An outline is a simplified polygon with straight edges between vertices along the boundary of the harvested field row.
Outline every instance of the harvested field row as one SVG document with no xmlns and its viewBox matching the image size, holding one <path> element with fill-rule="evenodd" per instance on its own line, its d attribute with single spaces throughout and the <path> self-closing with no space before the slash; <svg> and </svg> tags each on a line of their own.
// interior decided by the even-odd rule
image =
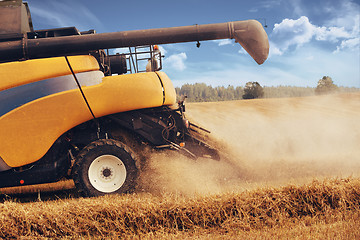
<svg viewBox="0 0 360 240">
<path fill-rule="evenodd" d="M 110 196 L 88 199 L 62 199 L 54 201 L 25 203 L 6 201 L 0 205 L 0 238 L 18 238 L 18 236 L 59 238 L 68 237 L 109 237 L 152 236 L 158 232 L 162 232 L 162 236 L 168 236 L 173 232 L 188 234 L 192 232 L 215 232 L 220 235 L 225 234 L 243 234 L 247 232 L 257 232 L 261 230 L 289 227 L 297 223 L 303 226 L 311 226 L 321 221 L 330 224 L 348 221 L 356 225 L 358 230 L 352 229 L 350 236 L 356 238 L 360 237 L 360 222 L 353 220 L 359 218 L 360 204 L 360 179 L 343 179 L 338 180 L 314 181 L 310 184 L 299 186 L 288 186 L 280 188 L 267 188 L 239 193 L 230 193 L 219 195 L 201 196 L 189 198 L 171 195 L 154 196 L 149 194 L 139 194 L 119 196 Z"/>
</svg>

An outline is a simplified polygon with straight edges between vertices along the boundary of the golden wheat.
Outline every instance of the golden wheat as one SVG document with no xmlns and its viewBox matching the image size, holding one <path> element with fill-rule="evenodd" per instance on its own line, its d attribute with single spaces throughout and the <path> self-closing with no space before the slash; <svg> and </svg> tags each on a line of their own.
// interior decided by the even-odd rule
<svg viewBox="0 0 360 240">
<path fill-rule="evenodd" d="M 57 238 L 76 237 L 115 237 L 150 235 L 158 232 L 169 233 L 176 231 L 185 233 L 193 231 L 207 232 L 256 231 L 264 229 L 279 228 L 300 221 L 304 224 L 319 221 L 329 221 L 333 223 L 353 214 L 358 214 L 360 206 L 360 179 L 345 179 L 341 180 L 314 181 L 310 184 L 298 187 L 294 186 L 288 186 L 281 188 L 267 188 L 254 191 L 188 198 L 172 195 L 153 196 L 149 194 L 117 195 L 94 198 L 62 199 L 51 201 L 23 203 L 7 200 L 0 205 L 0 238 L 16 238 L 24 236 Z"/>
</svg>

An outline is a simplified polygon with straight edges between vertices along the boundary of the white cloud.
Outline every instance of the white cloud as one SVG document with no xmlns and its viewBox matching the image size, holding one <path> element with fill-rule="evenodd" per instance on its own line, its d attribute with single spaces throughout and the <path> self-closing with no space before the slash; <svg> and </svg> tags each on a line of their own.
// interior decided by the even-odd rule
<svg viewBox="0 0 360 240">
<path fill-rule="evenodd" d="M 277 8 L 280 4 L 281 6 L 282 0 L 263 0 L 265 1 L 261 1 L 259 4 L 260 7 L 266 9 L 268 9 Z"/>
<path fill-rule="evenodd" d="M 238 55 L 239 63 L 233 62 L 227 67 L 223 63 L 224 68 L 205 68 L 203 64 L 197 63 L 192 63 L 191 67 L 188 67 L 187 71 L 179 72 L 169 72 L 175 86 L 180 86 L 186 83 L 196 83 L 203 82 L 215 86 L 226 86 L 230 85 L 239 86 L 244 86 L 247 81 L 257 81 L 263 86 L 272 86 L 285 85 L 307 87 L 316 87 L 318 80 L 325 76 L 331 76 L 337 86 L 350 86 L 360 87 L 359 82 L 360 77 L 358 68 L 360 59 L 355 56 L 352 52 L 340 52 L 337 54 L 331 54 L 325 49 L 320 49 L 307 44 L 303 50 L 296 53 L 280 56 L 275 56 L 268 60 L 267 64 L 259 66 L 249 61 L 241 61 L 242 57 Z M 194 70 L 201 69 L 201 71 Z"/>
<path fill-rule="evenodd" d="M 338 4 L 332 4 L 328 6 L 328 11 L 327 13 L 333 17 L 328 21 L 327 26 L 345 27 L 347 31 L 356 30 L 358 35 L 359 29 L 359 24 L 360 18 L 359 9 L 359 5 L 350 0 L 343 0 L 338 2 Z"/>
<path fill-rule="evenodd" d="M 129 48 L 128 47 L 124 48 L 126 47 L 122 48 L 115 48 L 110 50 L 110 53 L 113 54 L 118 54 L 116 53 L 122 54 L 127 53 L 129 52 Z"/>
<path fill-rule="evenodd" d="M 218 46 L 221 46 L 233 44 L 233 41 L 230 39 L 223 39 L 221 40 L 216 40 L 216 41 L 218 44 Z"/>
<path fill-rule="evenodd" d="M 242 48 L 238 51 L 241 55 L 242 54 L 248 55 L 248 54 L 244 48 Z"/>
<path fill-rule="evenodd" d="M 276 45 L 276 44 L 270 41 L 269 46 L 270 44 L 269 54 L 269 58 L 274 55 L 279 55 L 279 56 L 283 54 L 283 53 Z"/>
<path fill-rule="evenodd" d="M 314 26 L 314 35 L 316 40 L 323 41 L 338 42 L 338 39 L 341 38 L 347 38 L 351 37 L 351 33 L 347 32 L 344 27 L 328 27 L 330 28 L 322 27 L 318 27 Z"/>
<path fill-rule="evenodd" d="M 352 46 L 356 47 L 356 45 L 347 44 L 346 40 L 347 41 L 355 37 L 353 36 L 360 33 L 353 30 L 355 29 L 348 30 L 344 27 L 340 27 L 332 26 L 328 27 L 322 26 L 320 27 L 312 24 L 306 16 L 303 16 L 296 20 L 292 19 L 284 19 L 280 24 L 275 24 L 272 32 L 271 37 L 274 43 L 273 53 L 280 55 L 286 51 L 291 47 L 297 48 L 313 40 L 320 41 L 324 41 L 332 43 L 336 43 L 341 42 L 340 46 L 337 47 L 338 50 L 346 48 L 341 46 L 342 44 L 346 45 L 350 47 Z"/>
<path fill-rule="evenodd" d="M 252 8 L 248 10 L 248 12 L 253 13 L 257 13 L 259 9 L 255 8 Z"/>
<path fill-rule="evenodd" d="M 301 5 L 301 0 L 291 0 L 293 1 L 289 1 L 289 3 L 291 6 L 295 15 L 300 16 L 304 14 L 305 8 L 304 9 Z"/>
<path fill-rule="evenodd" d="M 268 11 L 271 9 L 276 8 L 278 8 L 281 3 L 284 0 L 264 0 L 262 1 L 257 1 L 259 2 L 253 1 L 252 4 L 253 6 L 247 11 L 250 13 L 257 13 L 263 11 L 263 10 Z"/>
<path fill-rule="evenodd" d="M 177 71 L 182 71 L 186 69 L 185 61 L 187 58 L 187 57 L 186 53 L 182 52 L 183 53 L 175 54 L 174 54 L 164 59 L 164 66 L 169 67 Z"/>
<path fill-rule="evenodd" d="M 129 49 L 128 47 L 125 47 L 121 48 L 116 48 L 112 49 L 112 54 L 121 53 L 119 54 L 124 53 L 129 53 Z M 156 45 L 158 46 L 160 51 L 163 54 L 161 55 L 167 54 L 167 50 L 163 47 L 160 45 Z M 132 47 L 132 51 L 134 52 L 134 50 Z"/>
<path fill-rule="evenodd" d="M 65 19 L 62 15 L 51 12 L 45 9 L 34 7 L 31 8 L 31 12 L 33 15 L 37 15 L 40 17 L 46 20 L 47 24 L 57 27 L 64 26 L 70 26 L 70 25 Z"/>
<path fill-rule="evenodd" d="M 360 14 L 358 14 L 354 16 L 353 19 L 354 24 L 353 25 L 352 34 L 355 35 L 359 35 L 360 29 Z"/>
<path fill-rule="evenodd" d="M 354 39 L 343 40 L 340 45 L 340 46 L 337 47 L 336 51 L 333 52 L 336 53 L 337 53 L 341 51 L 341 50 L 348 49 L 356 49 L 360 50 L 360 38 L 352 38 Z"/>
<path fill-rule="evenodd" d="M 35 3 L 35 2 L 30 5 L 30 10 L 32 15 L 36 15 L 39 19 L 42 19 L 42 25 L 48 25 L 51 27 L 66 27 L 73 26 L 77 27 L 81 31 L 85 30 L 89 30 L 91 28 L 102 28 L 103 26 L 101 22 L 96 15 L 91 12 L 86 6 L 75 1 L 65 0 L 67 1 L 48 1 L 44 2 L 40 5 Z"/>
<path fill-rule="evenodd" d="M 310 61 L 314 60 L 314 56 L 311 55 L 305 58 L 306 60 Z"/>
<path fill-rule="evenodd" d="M 244 86 L 246 82 L 253 81 L 259 82 L 263 86 L 293 85 L 299 85 L 306 86 L 310 82 L 305 81 L 300 77 L 295 74 L 288 71 L 276 68 L 269 67 L 265 68 L 259 68 L 258 66 L 250 65 L 239 65 L 231 69 L 224 69 L 220 71 L 206 71 L 199 74 L 193 74 L 191 78 L 187 77 L 173 78 L 173 82 L 175 86 L 180 86 L 187 83 L 193 84 L 194 83 L 205 83 L 214 87 L 219 86 L 226 86 L 230 85 L 237 86 Z M 316 84 L 316 81 L 313 82 Z"/>
<path fill-rule="evenodd" d="M 159 49 L 162 54 L 163 55 L 167 54 L 167 50 L 163 47 L 164 46 L 158 45 Z"/>
<path fill-rule="evenodd" d="M 313 25 L 310 23 L 308 17 L 303 16 L 296 20 L 290 19 L 284 19 L 280 24 L 275 24 L 272 33 L 272 37 L 276 39 L 276 45 L 278 50 L 282 52 L 288 50 L 289 47 L 293 45 L 297 46 L 301 46 L 305 43 L 309 42 L 313 38 L 314 32 Z"/>
</svg>

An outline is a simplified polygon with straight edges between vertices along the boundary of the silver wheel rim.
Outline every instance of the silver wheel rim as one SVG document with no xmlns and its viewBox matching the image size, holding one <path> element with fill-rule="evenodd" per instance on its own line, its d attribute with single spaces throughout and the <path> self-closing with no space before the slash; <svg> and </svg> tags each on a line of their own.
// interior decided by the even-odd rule
<svg viewBox="0 0 360 240">
<path fill-rule="evenodd" d="M 90 182 L 95 189 L 101 192 L 108 193 L 114 192 L 118 190 L 124 183 L 126 179 L 126 175 L 127 173 L 126 168 L 124 164 L 121 159 L 113 155 L 101 155 L 94 160 L 89 167 L 88 171 L 88 175 Z"/>
</svg>

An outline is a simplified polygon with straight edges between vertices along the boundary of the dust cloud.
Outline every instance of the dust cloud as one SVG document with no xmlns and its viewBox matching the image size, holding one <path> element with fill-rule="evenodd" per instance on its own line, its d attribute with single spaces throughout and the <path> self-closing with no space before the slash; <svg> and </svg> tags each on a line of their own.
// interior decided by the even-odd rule
<svg viewBox="0 0 360 240">
<path fill-rule="evenodd" d="M 212 132 L 211 137 L 214 141 L 213 145 L 222 152 L 222 161 L 216 161 L 209 159 L 192 160 L 173 152 L 169 153 L 156 153 L 151 155 L 147 168 L 141 178 L 141 187 L 147 191 L 154 193 L 170 192 L 185 195 L 218 193 L 249 190 L 258 187 L 308 183 L 314 179 L 331 178 L 360 177 L 360 93 L 300 98 L 280 99 L 263 99 L 210 103 L 195 103 L 187 104 L 187 117 L 192 121 L 206 128 Z"/>
</svg>

